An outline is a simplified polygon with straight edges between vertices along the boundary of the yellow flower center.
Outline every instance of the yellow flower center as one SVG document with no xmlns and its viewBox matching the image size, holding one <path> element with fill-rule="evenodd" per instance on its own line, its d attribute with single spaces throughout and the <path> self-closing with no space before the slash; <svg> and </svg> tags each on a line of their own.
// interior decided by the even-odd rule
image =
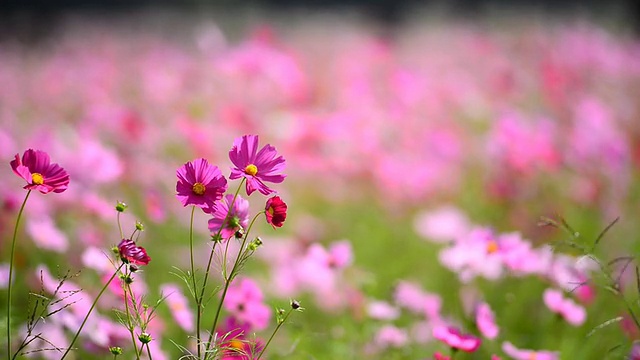
<svg viewBox="0 0 640 360">
<path fill-rule="evenodd" d="M 32 173 L 31 175 L 33 184 L 40 185 L 42 185 L 44 182 L 44 177 L 39 173 Z"/>
<path fill-rule="evenodd" d="M 487 247 L 487 253 L 490 254 L 497 252 L 499 249 L 498 243 L 496 241 L 492 240 L 488 242 Z"/>
<path fill-rule="evenodd" d="M 239 350 L 243 349 L 243 342 L 237 339 L 234 339 L 230 341 L 229 346 L 234 349 L 239 349 Z"/>
<path fill-rule="evenodd" d="M 257 174 L 258 170 L 257 166 L 253 164 L 249 164 L 245 169 L 245 173 L 249 175 L 254 176 Z"/>
<path fill-rule="evenodd" d="M 275 211 L 273 207 L 274 206 L 270 206 L 267 210 L 270 215 L 273 216 Z"/>
<path fill-rule="evenodd" d="M 192 188 L 193 192 L 197 195 L 202 195 L 205 193 L 206 189 L 206 188 L 203 183 L 198 182 L 194 184 Z"/>
</svg>

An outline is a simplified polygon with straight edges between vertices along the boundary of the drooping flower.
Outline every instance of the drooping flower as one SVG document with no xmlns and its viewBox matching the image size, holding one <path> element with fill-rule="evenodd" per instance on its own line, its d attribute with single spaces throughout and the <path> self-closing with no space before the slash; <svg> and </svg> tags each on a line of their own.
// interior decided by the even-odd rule
<svg viewBox="0 0 640 360">
<path fill-rule="evenodd" d="M 462 334 L 459 330 L 454 327 L 440 326 L 436 326 L 433 330 L 433 337 L 443 342 L 450 347 L 467 352 L 473 352 L 477 350 L 481 343 L 481 339 L 469 334 Z"/>
<path fill-rule="evenodd" d="M 68 173 L 56 163 L 51 163 L 49 155 L 45 151 L 27 149 L 20 160 L 19 154 L 15 154 L 15 159 L 10 162 L 12 168 L 15 174 L 23 178 L 28 183 L 23 189 L 30 190 L 37 190 L 44 194 L 51 192 L 59 193 L 63 192 L 67 189 L 70 179 Z"/>
<path fill-rule="evenodd" d="M 278 227 L 282 227 L 287 215 L 287 204 L 281 200 L 280 196 L 275 196 L 267 200 L 265 208 L 265 213 L 267 222 L 275 228 Z"/>
<path fill-rule="evenodd" d="M 213 217 L 208 222 L 208 227 L 211 233 L 215 235 L 220 231 L 220 235 L 222 239 L 227 239 L 234 235 L 237 230 L 247 228 L 249 219 L 249 202 L 238 195 L 234 201 L 234 194 L 227 194 L 216 206 L 211 213 Z"/>
<path fill-rule="evenodd" d="M 176 187 L 177 197 L 184 206 L 190 205 L 194 205 L 204 209 L 215 207 L 216 201 L 221 199 L 227 188 L 227 181 L 217 166 L 210 165 L 206 159 L 200 158 L 185 164 L 177 170 L 178 181 Z"/>
<path fill-rule="evenodd" d="M 118 246 L 119 253 L 121 258 L 127 261 L 132 264 L 137 265 L 147 265 L 152 259 L 147 255 L 146 251 L 143 247 L 137 246 L 133 240 L 127 239 L 123 239 Z"/>
<path fill-rule="evenodd" d="M 258 135 L 245 135 L 235 139 L 234 144 L 229 153 L 229 157 L 235 167 L 231 169 L 230 180 L 238 179 L 242 177 L 246 178 L 246 187 L 247 195 L 250 195 L 256 190 L 265 195 L 275 192 L 265 185 L 264 182 L 281 183 L 287 175 L 281 174 L 285 167 L 285 159 L 277 153 L 276 148 L 268 144 L 263 147 L 258 151 Z"/>
</svg>

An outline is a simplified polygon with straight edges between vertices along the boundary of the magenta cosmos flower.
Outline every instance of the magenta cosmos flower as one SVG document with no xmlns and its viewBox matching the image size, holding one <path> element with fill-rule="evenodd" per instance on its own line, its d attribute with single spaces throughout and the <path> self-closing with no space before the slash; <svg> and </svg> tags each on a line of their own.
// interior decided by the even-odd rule
<svg viewBox="0 0 640 360">
<path fill-rule="evenodd" d="M 45 151 L 27 149 L 20 160 L 19 154 L 15 154 L 15 159 L 10 162 L 12 168 L 15 173 L 28 182 L 24 189 L 31 190 L 37 190 L 44 194 L 51 192 L 59 193 L 63 192 L 67 189 L 69 182 L 69 174 L 61 167 L 55 163 L 51 163 L 49 155 Z"/>
<path fill-rule="evenodd" d="M 178 181 L 176 187 L 177 197 L 184 206 L 190 205 L 194 205 L 204 209 L 209 208 L 214 208 L 217 200 L 221 199 L 227 188 L 227 181 L 217 166 L 210 165 L 206 159 L 201 158 L 185 164 L 177 170 Z"/>
<path fill-rule="evenodd" d="M 267 200 L 265 208 L 265 213 L 267 222 L 274 227 L 282 227 L 287 215 L 287 205 L 282 201 L 280 197 L 275 196 Z"/>
<path fill-rule="evenodd" d="M 223 239 L 227 239 L 233 236 L 238 229 L 246 229 L 248 225 L 249 215 L 249 202 L 241 197 L 237 196 L 234 203 L 233 200 L 234 195 L 228 193 L 217 205 L 211 213 L 213 218 L 209 220 L 208 225 L 210 232 L 214 235 L 220 232 L 220 237 Z M 231 206 L 232 202 L 233 202 L 233 208 Z"/>
<path fill-rule="evenodd" d="M 454 327 L 438 326 L 433 329 L 433 337 L 443 342 L 450 347 L 467 352 L 475 352 L 479 347 L 481 343 L 481 339 L 469 334 L 463 334 L 457 329 Z"/>
<path fill-rule="evenodd" d="M 147 255 L 146 251 L 143 247 L 137 246 L 133 240 L 128 239 L 124 239 L 119 243 L 118 248 L 120 256 L 123 260 L 135 265 L 147 265 L 152 259 Z"/>
<path fill-rule="evenodd" d="M 263 147 L 258 151 L 258 135 L 245 135 L 234 140 L 234 144 L 229 153 L 229 157 L 235 167 L 231 169 L 230 180 L 238 179 L 242 177 L 246 178 L 246 186 L 247 196 L 256 190 L 265 195 L 269 195 L 275 191 L 266 186 L 263 182 L 280 183 L 284 180 L 285 175 L 280 173 L 285 169 L 285 159 L 277 154 L 276 148 L 268 144 Z"/>
</svg>

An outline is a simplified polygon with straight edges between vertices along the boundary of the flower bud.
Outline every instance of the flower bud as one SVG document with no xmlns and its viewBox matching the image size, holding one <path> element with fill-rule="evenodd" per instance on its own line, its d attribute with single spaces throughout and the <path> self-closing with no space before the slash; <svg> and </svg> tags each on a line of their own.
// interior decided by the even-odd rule
<svg viewBox="0 0 640 360">
<path fill-rule="evenodd" d="M 290 303 L 291 307 L 294 310 L 296 310 L 300 309 L 300 304 L 297 300 L 293 300 L 293 298 Z"/>
<path fill-rule="evenodd" d="M 149 333 L 143 332 L 145 333 L 141 333 L 138 337 L 139 341 L 143 344 L 147 344 L 152 341 L 151 335 Z"/>
<path fill-rule="evenodd" d="M 144 226 L 140 221 L 136 221 L 135 228 L 139 231 L 144 231 Z"/>
<path fill-rule="evenodd" d="M 121 355 L 122 353 L 122 348 L 117 346 L 113 346 L 115 347 L 109 347 L 109 350 L 111 354 L 116 355 Z"/>
<path fill-rule="evenodd" d="M 121 213 L 125 211 L 128 207 L 128 205 L 126 203 L 118 201 L 115 207 L 116 211 L 120 212 Z"/>
<path fill-rule="evenodd" d="M 263 244 L 263 243 L 260 237 L 256 237 L 248 246 L 249 250 L 254 251 L 260 246 Z"/>
</svg>

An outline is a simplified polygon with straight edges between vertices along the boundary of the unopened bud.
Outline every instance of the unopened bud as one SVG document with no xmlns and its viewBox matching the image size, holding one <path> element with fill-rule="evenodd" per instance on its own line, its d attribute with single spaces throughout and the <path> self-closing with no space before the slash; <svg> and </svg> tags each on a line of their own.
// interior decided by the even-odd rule
<svg viewBox="0 0 640 360">
<path fill-rule="evenodd" d="M 143 344 L 147 344 L 152 341 L 151 335 L 150 334 L 145 332 L 146 333 L 141 333 L 138 337 L 139 341 Z"/>
<path fill-rule="evenodd" d="M 136 221 L 136 222 L 135 226 L 138 231 L 144 231 L 144 226 L 140 221 Z"/>
<path fill-rule="evenodd" d="M 113 346 L 115 347 L 109 347 L 109 350 L 111 354 L 116 355 L 121 355 L 122 353 L 122 348 L 117 346 Z"/>
<path fill-rule="evenodd" d="M 128 205 L 126 203 L 118 201 L 115 207 L 116 211 L 120 212 L 121 213 L 125 211 L 128 207 Z"/>
</svg>

